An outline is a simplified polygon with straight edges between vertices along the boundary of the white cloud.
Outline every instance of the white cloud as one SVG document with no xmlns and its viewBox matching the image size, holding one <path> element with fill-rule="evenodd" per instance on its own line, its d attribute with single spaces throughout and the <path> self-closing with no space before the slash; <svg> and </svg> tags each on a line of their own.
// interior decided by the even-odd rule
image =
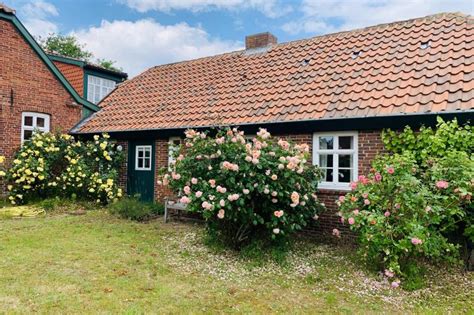
<svg viewBox="0 0 474 315">
<path fill-rule="evenodd" d="M 236 10 L 243 9 L 255 9 L 267 16 L 273 18 L 281 16 L 291 11 L 291 6 L 288 4 L 283 5 L 277 0 L 118 0 L 123 3 L 124 3 L 131 8 L 141 12 L 145 12 L 153 10 L 164 12 L 169 12 L 173 10 L 188 10 L 195 12 L 218 9 Z"/>
<path fill-rule="evenodd" d="M 442 12 L 461 12 L 469 14 L 474 14 L 474 1 L 470 0 L 303 0 L 300 9 L 304 16 L 300 20 L 287 23 L 282 26 L 283 30 L 291 34 L 295 34 L 303 32 L 321 34 L 344 30 L 349 30 L 362 27 L 414 18 Z"/>
<path fill-rule="evenodd" d="M 31 0 L 24 4 L 19 11 L 21 15 L 23 23 L 30 33 L 31 33 L 35 36 L 40 36 L 44 37 L 51 33 L 58 33 L 58 27 L 55 23 L 51 21 L 51 18 L 59 15 L 57 8 L 52 4 L 48 2 L 41 0 L 37 0 L 35 1 Z"/>
<path fill-rule="evenodd" d="M 121 67 L 132 76 L 137 74 L 152 66 L 184 60 L 213 55 L 242 48 L 241 43 L 232 41 L 224 41 L 211 37 L 206 31 L 198 27 L 193 27 L 185 23 L 170 25 L 163 25 L 152 19 L 144 19 L 133 22 L 121 20 L 111 21 L 103 20 L 99 26 L 73 32 L 80 42 L 85 43 L 88 50 L 92 51 L 95 57 L 109 59 L 117 61 L 116 65 Z"/>
</svg>

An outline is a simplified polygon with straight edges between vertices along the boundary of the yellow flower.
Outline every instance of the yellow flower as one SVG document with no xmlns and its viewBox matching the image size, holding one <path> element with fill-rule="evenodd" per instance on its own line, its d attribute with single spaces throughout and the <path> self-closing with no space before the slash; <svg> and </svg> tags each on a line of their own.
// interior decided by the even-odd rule
<svg viewBox="0 0 474 315">
<path fill-rule="evenodd" d="M 38 178 L 39 180 L 43 180 L 44 178 L 44 176 L 43 175 L 39 175 Z"/>
<path fill-rule="evenodd" d="M 29 169 L 26 169 L 25 172 L 27 175 L 31 175 L 32 173 L 33 172 Z"/>
<path fill-rule="evenodd" d="M 12 185 L 8 185 L 7 188 L 8 190 L 12 190 L 13 188 L 13 186 Z"/>
<path fill-rule="evenodd" d="M 105 150 L 105 149 L 107 146 L 107 142 L 103 142 L 100 144 L 100 148 L 103 150 Z"/>
<path fill-rule="evenodd" d="M 98 141 L 96 140 L 99 140 L 99 136 L 98 135 L 94 135 L 93 139 L 94 137 L 94 140 Z"/>
<path fill-rule="evenodd" d="M 77 160 L 75 159 L 71 159 L 70 163 L 71 161 L 71 164 L 76 164 L 77 162 Z"/>
<path fill-rule="evenodd" d="M 0 156 L 0 164 L 3 164 L 5 160 L 5 157 L 4 156 Z"/>
<path fill-rule="evenodd" d="M 112 180 L 114 179 L 107 179 L 107 184 L 110 186 L 112 186 L 114 181 Z"/>
<path fill-rule="evenodd" d="M 6 173 L 5 172 L 0 170 L 0 177 L 2 177 L 6 175 Z"/>
<path fill-rule="evenodd" d="M 106 156 L 106 160 L 110 161 L 113 159 L 109 156 Z"/>
<path fill-rule="evenodd" d="M 21 164 L 21 161 L 17 159 L 16 158 L 13 162 L 13 163 L 18 165 Z"/>
<path fill-rule="evenodd" d="M 37 147 L 42 147 L 43 145 L 43 141 L 36 141 L 35 144 Z"/>
</svg>

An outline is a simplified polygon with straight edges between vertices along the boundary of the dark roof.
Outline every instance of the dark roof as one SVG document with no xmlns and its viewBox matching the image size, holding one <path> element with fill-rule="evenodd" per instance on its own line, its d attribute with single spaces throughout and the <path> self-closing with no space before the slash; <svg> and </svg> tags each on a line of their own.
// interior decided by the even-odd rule
<svg viewBox="0 0 474 315">
<path fill-rule="evenodd" d="M 221 125 L 241 125 L 354 118 L 447 113 L 473 112 L 474 108 L 474 27 L 473 17 L 457 13 L 443 13 L 426 17 L 284 43 L 253 51 L 246 50 L 154 67 L 121 85 L 101 102 L 102 109 L 76 128 L 73 132 L 86 133 L 172 129 Z"/>
<path fill-rule="evenodd" d="M 3 4 L 0 4 L 0 18 L 11 22 L 17 29 L 21 35 L 30 46 L 33 50 L 44 63 L 49 70 L 53 73 L 63 86 L 70 94 L 77 103 L 82 105 L 89 110 L 94 112 L 100 109 L 99 107 L 83 98 L 78 94 L 64 76 L 57 68 L 47 56 L 40 46 L 33 37 L 15 15 L 15 10 L 8 7 Z"/>
<path fill-rule="evenodd" d="M 90 69 L 108 74 L 117 77 L 121 79 L 127 79 L 128 74 L 119 70 L 108 69 L 101 66 L 92 62 L 76 58 L 65 56 L 52 52 L 47 51 L 48 57 L 52 60 L 76 65 L 86 69 Z"/>
</svg>

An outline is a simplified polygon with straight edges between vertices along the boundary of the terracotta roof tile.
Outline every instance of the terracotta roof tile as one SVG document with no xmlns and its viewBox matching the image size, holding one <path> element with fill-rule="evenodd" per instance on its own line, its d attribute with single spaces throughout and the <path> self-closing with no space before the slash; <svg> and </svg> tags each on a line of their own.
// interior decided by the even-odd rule
<svg viewBox="0 0 474 315">
<path fill-rule="evenodd" d="M 454 13 L 445 13 L 432 16 L 322 36 L 276 45 L 261 53 L 250 54 L 245 50 L 199 59 L 154 67 L 120 86 L 101 102 L 102 109 L 74 131 L 79 132 L 101 132 L 196 127 L 223 124 L 241 124 L 409 114 L 466 111 L 474 110 L 474 19 L 470 16 Z M 363 52 L 354 59 L 353 52 Z M 420 45 L 427 42 L 429 47 L 424 48 Z"/>
</svg>

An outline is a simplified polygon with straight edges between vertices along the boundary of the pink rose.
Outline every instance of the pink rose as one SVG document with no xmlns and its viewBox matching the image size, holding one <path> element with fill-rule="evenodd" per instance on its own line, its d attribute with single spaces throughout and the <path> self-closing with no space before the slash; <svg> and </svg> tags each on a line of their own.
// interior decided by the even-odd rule
<svg viewBox="0 0 474 315">
<path fill-rule="evenodd" d="M 219 219 L 223 219 L 225 214 L 225 210 L 221 209 L 220 209 L 217 215 L 217 216 Z"/>
<path fill-rule="evenodd" d="M 351 182 L 350 185 L 351 189 L 354 190 L 357 188 L 358 184 L 357 182 Z"/>
<path fill-rule="evenodd" d="M 338 200 L 341 202 L 344 202 L 345 200 L 345 196 L 339 196 Z"/>
<path fill-rule="evenodd" d="M 276 179 L 277 181 L 277 177 L 278 178 L 276 174 L 273 174 L 271 177 L 271 179 L 275 181 Z"/>
<path fill-rule="evenodd" d="M 271 194 L 271 196 L 276 197 L 277 196 L 277 192 L 275 191 L 274 190 Z"/>
<path fill-rule="evenodd" d="M 213 189 L 215 186 L 216 181 L 214 179 L 210 179 L 209 182 L 210 185 Z"/>
<path fill-rule="evenodd" d="M 391 213 L 388 211 L 387 210 L 384 214 L 385 217 L 389 217 Z"/>
<path fill-rule="evenodd" d="M 221 199 L 219 204 L 220 204 L 221 207 L 224 207 L 225 205 L 225 200 Z"/>
<path fill-rule="evenodd" d="M 376 173 L 375 176 L 375 180 L 378 182 L 382 180 L 382 175 L 380 173 Z"/>
<path fill-rule="evenodd" d="M 449 183 L 447 181 L 441 180 L 436 182 L 436 187 L 439 189 L 447 189 L 449 187 Z"/>
<path fill-rule="evenodd" d="M 196 195 L 197 198 L 200 198 L 202 196 L 203 192 L 201 191 L 197 191 L 195 195 Z"/>
<path fill-rule="evenodd" d="M 180 202 L 186 204 L 190 203 L 191 200 L 186 196 L 183 196 L 180 200 Z"/>
<path fill-rule="evenodd" d="M 416 238 L 412 238 L 411 241 L 412 244 L 415 245 L 421 245 L 423 241 L 420 239 Z"/>
<path fill-rule="evenodd" d="M 243 193 L 246 195 L 249 194 L 250 190 L 249 192 L 249 189 L 243 189 Z"/>
<path fill-rule="evenodd" d="M 386 268 L 384 273 L 386 277 L 387 276 L 388 278 L 392 278 L 394 277 L 394 273 L 391 271 L 387 269 Z"/>
<path fill-rule="evenodd" d="M 339 238 L 340 236 L 340 231 L 337 229 L 333 229 L 332 234 L 333 235 Z"/>
<path fill-rule="evenodd" d="M 183 189 L 184 193 L 188 195 L 191 193 L 191 190 L 189 186 L 185 186 Z"/>
<path fill-rule="evenodd" d="M 194 178 L 192 178 L 191 181 L 192 184 L 197 184 L 198 183 L 198 179 Z"/>
<path fill-rule="evenodd" d="M 282 210 L 278 210 L 280 211 L 275 211 L 274 214 L 277 218 L 279 218 L 284 215 L 284 211 Z"/>
<path fill-rule="evenodd" d="M 353 212 L 354 215 L 358 215 L 359 213 L 359 209 L 355 209 Z"/>
<path fill-rule="evenodd" d="M 388 166 L 387 171 L 389 174 L 394 174 L 395 170 L 393 167 L 389 167 Z"/>
<path fill-rule="evenodd" d="M 273 231 L 274 234 L 279 234 L 280 233 L 280 229 L 278 228 L 274 228 Z"/>
<path fill-rule="evenodd" d="M 391 283 L 391 287 L 394 288 L 398 288 L 399 287 L 399 283 L 401 282 L 398 281 L 394 281 Z"/>
<path fill-rule="evenodd" d="M 344 223 L 345 222 L 345 218 L 343 217 L 341 217 L 340 220 L 341 223 Z"/>
<path fill-rule="evenodd" d="M 348 222 L 351 226 L 352 225 L 355 223 L 355 219 L 352 217 L 351 216 L 348 220 Z"/>
<path fill-rule="evenodd" d="M 364 199 L 364 204 L 366 205 L 370 205 L 370 200 L 366 199 Z"/>
</svg>

